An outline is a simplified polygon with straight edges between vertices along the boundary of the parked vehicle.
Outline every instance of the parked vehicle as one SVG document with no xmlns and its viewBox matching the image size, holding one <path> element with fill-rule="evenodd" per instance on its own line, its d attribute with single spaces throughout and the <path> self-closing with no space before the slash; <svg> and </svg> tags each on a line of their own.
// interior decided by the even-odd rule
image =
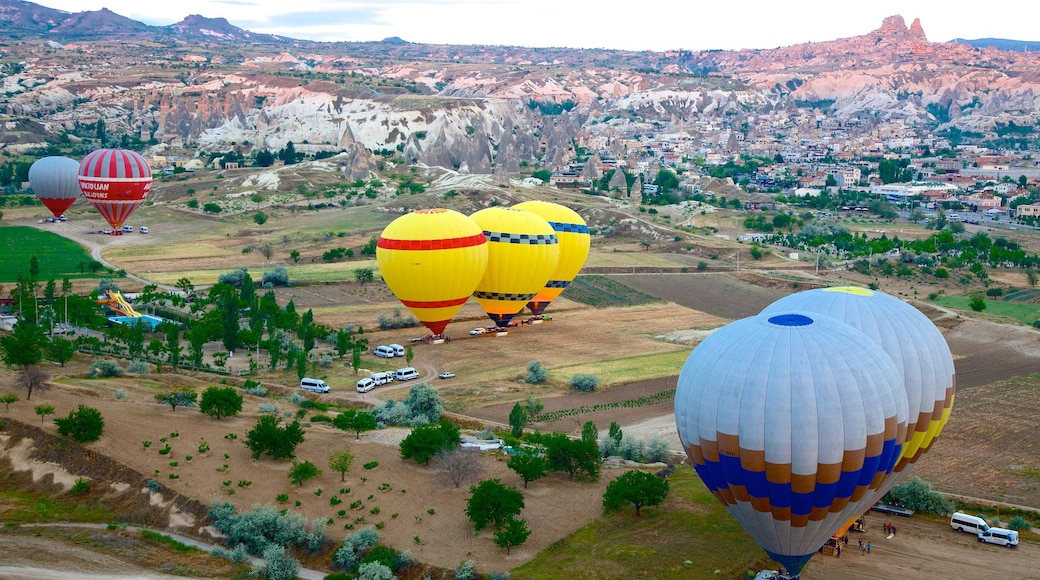
<svg viewBox="0 0 1040 580">
<path fill-rule="evenodd" d="M 392 383 L 394 380 L 394 373 L 388 371 L 384 372 L 374 373 L 370 375 L 371 380 L 377 385 L 382 385 Z"/>
<path fill-rule="evenodd" d="M 478 327 L 473 329 L 468 333 L 471 335 L 482 335 L 487 333 L 488 332 L 486 328 L 482 327 Z"/>
<path fill-rule="evenodd" d="M 978 538 L 980 543 L 990 543 L 1004 546 L 1010 548 L 1018 546 L 1018 532 L 1013 530 L 992 527 L 987 530 L 979 533 Z"/>
<path fill-rule="evenodd" d="M 388 345 L 393 351 L 395 356 L 405 356 L 405 348 L 401 345 L 392 343 Z"/>
<path fill-rule="evenodd" d="M 955 512 L 951 517 L 950 526 L 960 532 L 965 532 L 975 534 L 987 531 L 991 528 L 983 517 L 969 515 L 959 512 Z"/>
<path fill-rule="evenodd" d="M 439 379 L 448 379 L 453 378 L 457 375 L 451 372 L 440 372 L 438 376 Z"/>
<path fill-rule="evenodd" d="M 104 235 L 111 235 L 114 233 L 112 229 L 106 228 L 100 231 Z"/>
<path fill-rule="evenodd" d="M 147 226 L 141 226 L 139 231 L 140 231 L 141 234 L 145 234 L 149 233 L 149 230 Z"/>
<path fill-rule="evenodd" d="M 122 232 L 127 233 L 133 233 L 134 231 L 134 227 L 129 225 L 126 225 L 122 226 Z"/>
<path fill-rule="evenodd" d="M 373 354 L 378 357 L 387 358 L 393 358 L 395 355 L 395 351 L 389 346 L 383 345 L 379 345 L 374 349 Z"/>
<path fill-rule="evenodd" d="M 416 379 L 419 377 L 419 373 L 415 368 L 411 367 L 405 367 L 396 371 L 395 376 L 395 380 L 402 381 Z"/>
<path fill-rule="evenodd" d="M 356 388 L 357 392 L 364 393 L 369 392 L 374 389 L 376 385 L 374 381 L 370 378 L 364 378 L 359 380 L 356 384 Z"/>
<path fill-rule="evenodd" d="M 324 381 L 318 379 L 306 378 L 302 378 L 300 384 L 300 388 L 308 391 L 320 393 L 327 393 L 331 390 Z"/>
</svg>

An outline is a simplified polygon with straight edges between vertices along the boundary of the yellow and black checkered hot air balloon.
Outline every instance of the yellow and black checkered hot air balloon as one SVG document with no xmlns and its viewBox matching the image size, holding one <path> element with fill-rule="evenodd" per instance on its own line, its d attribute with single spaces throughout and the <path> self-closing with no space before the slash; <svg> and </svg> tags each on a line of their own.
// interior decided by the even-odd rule
<svg viewBox="0 0 1040 580">
<path fill-rule="evenodd" d="M 540 315 L 548 305 L 560 295 L 579 273 L 589 254 L 591 240 L 588 226 L 578 213 L 562 205 L 550 202 L 535 200 L 517 204 L 514 208 L 529 211 L 540 216 L 548 222 L 557 235 L 560 247 L 560 257 L 557 267 L 546 284 L 527 305 L 533 314 Z"/>
<path fill-rule="evenodd" d="M 484 275 L 488 264 L 488 247 L 485 236 L 480 227 L 467 216 L 449 209 L 437 208 L 416 211 L 397 218 L 384 229 L 377 243 L 376 256 L 380 274 L 396 297 L 434 334 L 442 334 L 451 319 L 468 299 Z"/>
<path fill-rule="evenodd" d="M 560 254 L 560 246 L 555 231 L 544 218 L 526 210 L 500 207 L 490 207 L 472 214 L 471 218 L 482 230 L 488 241 L 488 268 L 473 294 L 489 317 L 500 327 L 504 327 L 545 285 L 556 269 Z"/>
</svg>

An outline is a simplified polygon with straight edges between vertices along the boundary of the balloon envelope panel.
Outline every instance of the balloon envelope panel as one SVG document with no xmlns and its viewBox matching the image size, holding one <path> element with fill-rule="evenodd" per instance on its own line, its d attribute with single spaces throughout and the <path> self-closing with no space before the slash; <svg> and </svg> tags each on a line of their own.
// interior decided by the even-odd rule
<svg viewBox="0 0 1040 580">
<path fill-rule="evenodd" d="M 588 256 L 591 242 L 588 226 L 578 213 L 562 205 L 543 201 L 530 201 L 517 204 L 514 208 L 532 212 L 546 220 L 556 233 L 560 246 L 560 257 L 558 265 L 546 284 L 531 301 L 528 306 L 534 314 L 541 314 L 545 307 L 560 295 L 579 273 Z"/>
<path fill-rule="evenodd" d="M 897 461 L 906 433 L 907 408 L 896 363 L 878 346 L 853 327 L 817 313 L 789 313 L 743 319 L 713 332 L 690 355 L 679 376 L 675 400 L 675 415 L 680 438 L 695 469 L 710 490 L 773 558 L 795 573 L 852 514 L 859 514 L 878 499 L 877 490 Z"/>
<path fill-rule="evenodd" d="M 397 218 L 384 229 L 377 243 L 376 256 L 381 276 L 398 299 L 434 334 L 440 334 L 473 292 L 487 268 L 488 252 L 485 236 L 478 225 L 463 214 L 450 210 L 438 208 L 418 211 Z"/>
<path fill-rule="evenodd" d="M 505 326 L 545 285 L 557 266 L 560 250 L 557 236 L 546 220 L 528 211 L 509 208 L 491 207 L 477 212 L 470 216 L 483 231 L 488 240 L 488 268 L 473 294 L 491 319 L 500 326 Z"/>
<path fill-rule="evenodd" d="M 809 290 L 784 297 L 763 310 L 762 315 L 794 310 L 802 310 L 828 315 L 861 330 L 888 353 L 902 373 L 909 409 L 907 442 L 893 476 L 886 481 L 888 489 L 905 476 L 906 470 L 929 449 L 948 419 L 953 405 L 955 386 L 955 370 L 951 352 L 941 332 L 926 316 L 908 303 L 885 293 L 857 287 L 836 287 Z"/>
<path fill-rule="evenodd" d="M 70 158 L 58 156 L 52 156 L 39 159 L 31 165 L 28 174 L 30 184 L 34 192 L 41 201 L 52 213 L 57 218 L 68 209 L 81 194 L 78 182 L 78 171 L 80 163 Z"/>
<path fill-rule="evenodd" d="M 145 159 L 135 152 L 121 149 L 101 149 L 90 153 L 81 162 L 78 173 L 78 181 L 84 197 L 91 203 L 113 228 L 119 228 L 134 210 L 142 203 L 149 193 L 152 182 L 151 171 Z"/>
</svg>

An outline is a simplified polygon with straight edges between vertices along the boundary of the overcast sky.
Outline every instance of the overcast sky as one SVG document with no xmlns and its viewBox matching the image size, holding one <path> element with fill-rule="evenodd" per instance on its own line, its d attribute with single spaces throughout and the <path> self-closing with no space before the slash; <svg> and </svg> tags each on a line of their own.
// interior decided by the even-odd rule
<svg viewBox="0 0 1040 580">
<path fill-rule="evenodd" d="M 861 35 L 878 28 L 885 16 L 902 15 L 907 26 L 919 17 L 929 41 L 988 38 L 1040 40 L 1040 3 L 1032 1 L 993 5 L 962 0 L 881 0 L 845 2 L 833 0 L 745 0 L 739 1 L 635 0 L 630 2 L 574 0 L 218 0 L 177 0 L 169 3 L 146 0 L 40 0 L 36 3 L 70 12 L 108 8 L 116 13 L 153 25 L 170 25 L 191 14 L 225 18 L 233 25 L 253 31 L 321 41 L 374 41 L 394 36 L 416 43 L 511 45 L 541 47 L 609 48 L 633 50 L 770 48 Z"/>
</svg>

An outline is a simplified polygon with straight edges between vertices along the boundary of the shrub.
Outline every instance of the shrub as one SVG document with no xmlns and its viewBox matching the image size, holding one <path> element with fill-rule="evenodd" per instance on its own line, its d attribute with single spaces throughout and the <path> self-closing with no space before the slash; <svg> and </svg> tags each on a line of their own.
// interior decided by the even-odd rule
<svg viewBox="0 0 1040 580">
<path fill-rule="evenodd" d="M 373 469 L 379 465 L 379 461 L 372 461 L 364 464 L 363 465 L 364 469 L 369 470 Z"/>
<path fill-rule="evenodd" d="M 122 368 L 116 361 L 105 359 L 99 359 L 92 362 L 89 371 L 89 377 L 117 377 L 122 375 L 123 371 Z"/>
<path fill-rule="evenodd" d="M 244 388 L 244 392 L 247 394 L 259 397 L 268 397 L 268 391 L 261 385 L 257 384 L 254 386 L 248 386 Z"/>
<path fill-rule="evenodd" d="M 137 374 L 149 374 L 151 371 L 151 365 L 144 361 L 134 360 L 127 364 L 126 372 Z"/>
<path fill-rule="evenodd" d="M 308 532 L 307 520 L 300 514 L 292 512 L 283 512 L 270 505 L 256 506 L 249 512 L 238 513 L 234 505 L 228 502 L 217 502 L 210 508 L 209 515 L 215 528 L 226 536 L 226 542 L 228 546 L 244 545 L 249 554 L 262 555 L 271 544 L 278 547 L 306 544 L 310 536 L 315 530 Z"/>
<path fill-rule="evenodd" d="M 322 414 L 318 414 L 311 417 L 309 422 L 318 422 L 331 423 L 333 422 L 333 418 L 327 415 Z"/>
<path fill-rule="evenodd" d="M 474 564 L 472 560 L 466 560 L 460 564 L 455 572 L 454 577 L 455 580 L 475 580 L 476 576 L 474 570 Z"/>
<path fill-rule="evenodd" d="M 303 401 L 308 400 L 302 394 L 298 393 L 292 393 L 289 398 L 290 405 L 291 404 L 299 406 Z"/>
<path fill-rule="evenodd" d="M 956 506 L 953 501 L 942 494 L 931 489 L 931 485 L 920 478 L 915 476 L 893 487 L 884 497 L 882 501 L 911 509 L 915 511 L 933 515 L 948 516 L 954 512 Z"/>
<path fill-rule="evenodd" d="M 1007 525 L 1008 528 L 1014 530 L 1019 531 L 1024 530 L 1028 530 L 1032 527 L 1029 522 L 1021 516 L 1014 516 Z"/>
<path fill-rule="evenodd" d="M 599 378 L 594 375 L 582 374 L 576 374 L 572 376 L 570 383 L 572 389 L 582 392 L 592 392 L 597 390 L 599 385 Z"/>
<path fill-rule="evenodd" d="M 544 366 L 540 361 L 535 360 L 528 363 L 526 367 L 527 374 L 524 378 L 524 381 L 529 384 L 539 384 L 545 381 L 547 377 L 547 371 Z"/>
<path fill-rule="evenodd" d="M 72 412 L 66 417 L 53 420 L 58 428 L 58 433 L 63 436 L 68 436 L 78 442 L 89 442 L 99 439 L 103 432 L 104 426 L 104 421 L 100 412 L 96 409 L 79 404 L 77 411 Z"/>
<path fill-rule="evenodd" d="M 331 355 L 327 354 L 322 354 L 319 359 L 318 364 L 319 368 L 328 368 L 332 366 L 333 359 Z"/>
<path fill-rule="evenodd" d="M 224 558 L 234 563 L 242 563 L 246 561 L 248 556 L 244 544 L 239 544 L 233 549 L 229 550 L 219 546 L 213 548 L 210 553 L 214 556 Z"/>
<path fill-rule="evenodd" d="M 89 491 L 91 486 L 90 482 L 79 476 L 70 490 L 71 495 L 80 495 Z"/>
<path fill-rule="evenodd" d="M 272 403 L 261 403 L 258 408 L 259 412 L 262 414 L 277 414 L 280 412 L 280 408 L 278 404 Z"/>
<path fill-rule="evenodd" d="M 360 565 L 358 569 L 357 580 L 394 580 L 395 576 L 391 568 L 380 562 L 368 562 Z"/>
<path fill-rule="evenodd" d="M 128 400 L 129 397 L 126 391 L 121 389 L 114 392 L 114 399 L 122 401 Z"/>
<path fill-rule="evenodd" d="M 261 555 L 266 562 L 256 569 L 255 574 L 263 578 L 270 580 L 287 580 L 295 578 L 300 568 L 300 564 L 286 552 L 285 548 L 281 546 L 272 544 L 266 547 Z"/>
<path fill-rule="evenodd" d="M 343 546 L 338 549 L 333 556 L 333 562 L 338 566 L 348 571 L 353 571 L 357 569 L 367 551 L 378 542 L 378 532 L 370 526 L 345 537 Z"/>
<path fill-rule="evenodd" d="M 264 287 L 275 286 L 289 286 L 290 282 L 288 272 L 285 266 L 277 265 L 270 270 L 266 270 L 263 274 L 261 283 Z"/>
</svg>

